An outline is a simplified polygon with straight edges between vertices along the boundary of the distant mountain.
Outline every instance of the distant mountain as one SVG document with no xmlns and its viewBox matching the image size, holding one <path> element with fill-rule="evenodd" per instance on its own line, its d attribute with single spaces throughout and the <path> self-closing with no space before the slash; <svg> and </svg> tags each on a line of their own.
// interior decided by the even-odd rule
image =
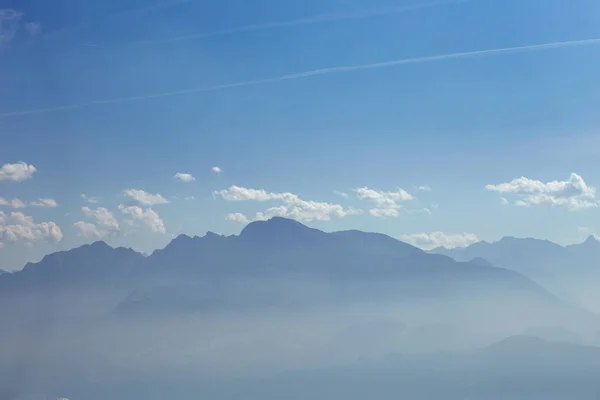
<svg viewBox="0 0 600 400">
<path fill-rule="evenodd" d="M 26 264 L 22 270 L 2 277 L 0 281 L 0 289 L 8 290 L 15 288 L 29 287 L 31 288 L 55 286 L 67 286 L 75 284 L 82 285 L 88 284 L 97 285 L 102 283 L 113 284 L 121 283 L 129 279 L 133 279 L 135 274 L 139 273 L 144 261 L 145 257 L 131 249 L 121 248 L 113 248 L 103 242 L 99 241 L 92 244 L 86 245 L 67 251 L 62 251 L 45 256 L 40 262 Z"/>
<path fill-rule="evenodd" d="M 483 259 L 498 267 L 511 269 L 526 274 L 534 279 L 575 277 L 589 278 L 589 273 L 600 275 L 600 242 L 593 236 L 591 236 L 581 244 L 571 245 L 564 247 L 548 241 L 528 238 L 522 239 L 506 237 L 497 242 L 492 243 L 484 242 L 479 242 L 464 248 L 456 248 L 452 249 L 440 248 L 434 249 L 429 253 L 446 255 L 458 261 L 466 261 L 476 258 Z"/>
<path fill-rule="evenodd" d="M 479 242 L 464 248 L 456 248 L 452 249 L 440 248 L 434 249 L 429 253 L 446 255 L 458 261 L 466 261 L 477 259 L 479 264 L 485 263 L 516 271 L 531 278 L 562 298 L 581 304 L 595 311 L 600 311 L 600 297 L 594 284 L 600 277 L 600 243 L 593 235 L 582 243 L 564 247 L 548 241 L 528 238 L 520 239 L 512 237 L 506 237 L 495 243 Z"/>
<path fill-rule="evenodd" d="M 252 222 L 237 236 L 223 236 L 208 232 L 204 237 L 179 236 L 165 247 L 146 257 L 130 249 L 120 248 L 114 249 L 102 242 L 48 255 L 38 263 L 26 265 L 22 271 L 0 277 L 0 290 L 5 293 L 21 293 L 24 287 L 33 289 L 39 294 L 54 289 L 52 296 L 58 299 L 55 307 L 62 309 L 85 303 L 72 296 L 86 296 L 87 301 L 91 301 L 85 290 L 94 290 L 102 300 L 95 303 L 114 304 L 118 312 L 135 313 L 176 312 L 200 310 L 318 307 L 352 302 L 429 299 L 478 299 L 482 312 L 486 312 L 481 299 L 506 299 L 504 310 L 507 316 L 514 312 L 515 303 L 521 301 L 519 312 L 530 309 L 529 318 L 541 315 L 537 307 L 544 307 L 547 316 L 560 309 L 561 316 L 565 314 L 559 301 L 532 281 L 519 273 L 493 266 L 480 259 L 460 263 L 446 256 L 427 253 L 383 234 L 349 231 L 327 233 L 285 218 L 274 218 L 267 221 Z"/>
<path fill-rule="evenodd" d="M 572 259 L 571 253 L 565 248 L 549 241 L 529 238 L 521 239 L 510 237 L 504 237 L 500 241 L 492 243 L 484 242 L 479 242 L 464 248 L 456 248 L 452 249 L 440 248 L 435 249 L 430 253 L 449 256 L 458 261 L 468 261 L 474 259 L 486 260 L 497 267 L 506 268 L 518 271 L 534 278 L 547 277 L 552 276 L 558 272 Z"/>
</svg>

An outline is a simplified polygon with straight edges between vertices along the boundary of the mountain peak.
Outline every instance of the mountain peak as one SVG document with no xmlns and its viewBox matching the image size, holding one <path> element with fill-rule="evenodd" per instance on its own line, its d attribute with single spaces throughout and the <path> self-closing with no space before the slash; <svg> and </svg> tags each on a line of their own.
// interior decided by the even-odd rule
<svg viewBox="0 0 600 400">
<path fill-rule="evenodd" d="M 258 221 L 252 222 L 245 227 L 240 234 L 240 236 L 246 236 L 257 232 L 272 231 L 280 231 L 284 232 L 304 230 L 305 229 L 311 229 L 306 226 L 295 220 L 285 218 L 281 217 L 274 217 L 268 220 Z"/>
<path fill-rule="evenodd" d="M 279 217 L 274 217 L 265 221 L 256 221 L 249 224 L 244 228 L 240 234 L 240 238 L 249 238 L 261 240 L 278 241 L 289 239 L 295 240 L 308 238 L 318 234 L 324 234 L 323 232 L 316 229 L 310 228 L 295 220 Z"/>
<path fill-rule="evenodd" d="M 592 234 L 582 243 L 585 244 L 595 244 L 599 243 L 599 242 L 596 236 Z"/>
<path fill-rule="evenodd" d="M 89 247 L 99 249 L 111 248 L 111 249 L 113 248 L 106 243 L 107 242 L 101 241 L 96 241 L 88 245 Z"/>
</svg>

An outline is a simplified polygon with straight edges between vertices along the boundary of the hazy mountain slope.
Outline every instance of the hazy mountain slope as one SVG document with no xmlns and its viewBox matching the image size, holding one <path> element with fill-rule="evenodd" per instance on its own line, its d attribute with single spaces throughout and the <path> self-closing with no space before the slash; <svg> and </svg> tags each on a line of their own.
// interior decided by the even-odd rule
<svg viewBox="0 0 600 400">
<path fill-rule="evenodd" d="M 495 243 L 479 242 L 464 248 L 447 249 L 443 248 L 434 249 L 429 253 L 436 254 L 443 254 L 459 261 L 466 261 L 476 258 L 497 266 L 517 271 L 533 279 L 554 293 L 571 302 L 583 305 L 591 310 L 600 311 L 600 296 L 594 284 L 600 277 L 600 243 L 594 236 L 590 236 L 587 240 L 580 244 L 572 245 L 564 247 L 548 241 L 533 239 L 520 239 L 507 237 Z"/>
<path fill-rule="evenodd" d="M 380 358 L 363 359 L 346 365 L 296 370 L 259 378 L 198 378 L 190 371 L 165 371 L 155 380 L 124 376 L 91 385 L 82 380 L 70 382 L 57 389 L 57 393 L 69 393 L 74 397 L 84 397 L 92 400 L 108 398 L 115 399 L 157 399 L 167 398 L 180 399 L 196 397 L 223 399 L 273 400 L 278 399 L 341 399 L 356 400 L 369 398 L 386 399 L 408 398 L 413 399 L 480 399 L 591 400 L 597 398 L 600 388 L 597 372 L 600 367 L 600 348 L 546 342 L 533 337 L 515 336 L 477 351 L 410 355 L 398 354 Z"/>
</svg>

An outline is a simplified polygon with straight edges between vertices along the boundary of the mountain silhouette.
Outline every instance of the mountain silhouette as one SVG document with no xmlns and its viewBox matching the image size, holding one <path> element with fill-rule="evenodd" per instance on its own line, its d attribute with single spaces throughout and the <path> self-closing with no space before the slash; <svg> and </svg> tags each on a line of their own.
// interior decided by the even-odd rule
<svg viewBox="0 0 600 400">
<path fill-rule="evenodd" d="M 511 269 L 521 272 L 533 278 L 543 278 L 572 276 L 583 273 L 600 273 L 600 268 L 597 267 L 600 256 L 600 242 L 592 235 L 580 244 L 569 245 L 564 247 L 549 241 L 529 238 L 522 238 L 506 237 L 497 242 L 492 243 L 484 242 L 478 242 L 467 247 L 450 249 L 442 248 L 435 248 L 431 253 L 449 256 L 458 261 L 466 261 L 476 258 L 484 259 L 499 267 Z"/>
<path fill-rule="evenodd" d="M 340 304 L 351 301 L 463 298 L 520 298 L 553 308 L 559 304 L 558 300 L 525 276 L 513 271 L 496 267 L 482 261 L 458 262 L 447 256 L 427 253 L 415 247 L 382 234 L 351 231 L 327 233 L 282 217 L 250 223 L 238 236 L 223 236 L 209 232 L 204 237 L 180 235 L 165 247 L 146 257 L 130 249 L 110 247 L 103 241 L 46 256 L 38 263 L 28 263 L 22 271 L 0 277 L 0 289 L 9 293 L 28 288 L 80 292 L 89 287 L 103 294 L 110 289 L 115 296 L 121 296 L 117 310 L 175 311 L 179 310 L 262 307 L 319 307 L 325 304 Z"/>
</svg>

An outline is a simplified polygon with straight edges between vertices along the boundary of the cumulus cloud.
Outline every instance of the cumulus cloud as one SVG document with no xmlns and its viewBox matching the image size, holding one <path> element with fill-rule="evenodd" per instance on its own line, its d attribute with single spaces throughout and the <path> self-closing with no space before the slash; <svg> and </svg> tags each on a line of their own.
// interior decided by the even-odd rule
<svg viewBox="0 0 600 400">
<path fill-rule="evenodd" d="M 184 200 L 188 201 L 192 201 L 195 200 L 195 196 L 187 196 L 183 198 L 185 199 Z"/>
<path fill-rule="evenodd" d="M 509 203 L 508 196 L 512 196 L 514 206 L 526 207 L 540 205 L 545 205 L 566 207 L 569 211 L 574 211 L 598 206 L 598 202 L 596 198 L 596 189 L 586 184 L 582 177 L 575 173 L 571 173 L 570 177 L 566 180 L 545 182 L 524 177 L 513 179 L 512 181 L 495 185 L 492 184 L 486 185 L 485 189 L 489 191 L 493 191 L 504 195 L 503 203 Z"/>
<path fill-rule="evenodd" d="M 34 242 L 41 241 L 56 243 L 61 241 L 63 237 L 62 231 L 55 222 L 49 222 L 35 223 L 32 217 L 19 212 L 13 212 L 10 214 L 6 214 L 0 211 L 0 242 L 7 243 L 14 243 L 18 241 Z"/>
<path fill-rule="evenodd" d="M 216 166 L 211 168 L 211 171 L 217 174 L 219 174 L 223 171 L 222 170 L 220 167 Z"/>
<path fill-rule="evenodd" d="M 100 231 L 95 224 L 89 223 L 82 221 L 78 221 L 73 224 L 73 226 L 78 232 L 78 236 L 89 237 L 94 237 L 101 238 L 105 236 L 105 233 Z"/>
<path fill-rule="evenodd" d="M 53 208 L 58 206 L 56 200 L 48 198 L 39 198 L 38 201 L 29 203 L 33 206 L 38 207 L 49 208 Z"/>
<path fill-rule="evenodd" d="M 127 214 L 135 221 L 139 221 L 149 228 L 153 232 L 164 234 L 166 233 L 166 229 L 162 220 L 156 212 L 150 208 L 143 209 L 137 206 L 129 206 L 119 205 L 119 209 L 120 209 L 122 213 Z"/>
<path fill-rule="evenodd" d="M 188 173 L 176 173 L 173 178 L 174 179 L 180 182 L 187 183 L 193 182 L 196 180 L 194 176 Z"/>
<path fill-rule="evenodd" d="M 215 195 L 219 195 L 224 199 L 230 201 L 267 201 L 272 200 L 291 201 L 298 198 L 298 196 L 289 192 L 283 193 L 278 193 L 268 192 L 262 189 L 254 189 L 241 187 L 234 185 L 227 189 L 213 192 Z"/>
<path fill-rule="evenodd" d="M 232 186 L 228 189 L 214 192 L 215 195 L 220 196 L 224 199 L 230 201 L 256 201 L 260 202 L 269 201 L 276 201 L 282 203 L 280 206 L 270 208 L 263 212 L 257 213 L 254 218 L 248 218 L 238 213 L 228 215 L 227 218 L 237 222 L 248 222 L 254 220 L 264 220 L 276 216 L 289 218 L 304 222 L 317 221 L 327 221 L 361 213 L 361 211 L 353 208 L 345 208 L 338 204 L 303 200 L 298 195 L 288 192 L 280 193 L 268 192 L 262 189 L 253 189 L 236 186 Z"/>
<path fill-rule="evenodd" d="M 240 223 L 245 225 L 249 223 L 250 222 L 248 218 L 243 214 L 239 213 L 231 213 L 226 215 L 226 220 L 235 222 Z"/>
<path fill-rule="evenodd" d="M 159 194 L 153 194 L 146 192 L 142 190 L 134 189 L 127 189 L 123 191 L 126 196 L 142 205 L 147 206 L 151 206 L 170 203 L 169 201 Z"/>
<path fill-rule="evenodd" d="M 5 206 L 15 208 L 25 208 L 26 206 L 24 202 L 19 199 L 14 199 L 10 200 L 10 201 L 4 198 L 0 197 L 0 206 Z"/>
<path fill-rule="evenodd" d="M 365 200 L 374 204 L 374 208 L 370 209 L 369 212 L 372 216 L 379 217 L 398 217 L 398 211 L 401 207 L 401 205 L 397 203 L 414 200 L 414 197 L 408 192 L 401 188 L 394 192 L 389 192 L 374 190 L 367 187 L 362 187 L 354 190 L 359 200 Z"/>
<path fill-rule="evenodd" d="M 94 221 L 93 223 L 89 223 L 82 221 L 78 221 L 72 226 L 77 230 L 80 236 L 102 238 L 111 235 L 116 235 L 119 231 L 119 224 L 112 212 L 105 208 L 101 207 L 94 209 L 85 206 L 80 209 L 86 216 Z"/>
<path fill-rule="evenodd" d="M 418 189 L 420 191 L 431 191 L 432 189 L 431 187 L 424 185 L 423 186 L 419 186 Z"/>
<path fill-rule="evenodd" d="M 22 161 L 12 164 L 7 163 L 3 165 L 0 169 L 0 181 L 6 181 L 21 182 L 31 178 L 33 174 L 37 171 L 35 167 L 24 162 Z"/>
<path fill-rule="evenodd" d="M 93 204 L 97 204 L 99 201 L 100 200 L 96 198 L 82 193 L 81 195 L 80 195 L 82 199 L 88 203 Z"/>
<path fill-rule="evenodd" d="M 426 250 L 430 250 L 439 247 L 453 248 L 458 247 L 464 247 L 479 241 L 478 237 L 473 233 L 467 233 L 447 234 L 437 231 L 438 232 L 424 233 L 420 233 L 400 235 L 399 239 L 403 241 L 423 249 Z"/>
</svg>

